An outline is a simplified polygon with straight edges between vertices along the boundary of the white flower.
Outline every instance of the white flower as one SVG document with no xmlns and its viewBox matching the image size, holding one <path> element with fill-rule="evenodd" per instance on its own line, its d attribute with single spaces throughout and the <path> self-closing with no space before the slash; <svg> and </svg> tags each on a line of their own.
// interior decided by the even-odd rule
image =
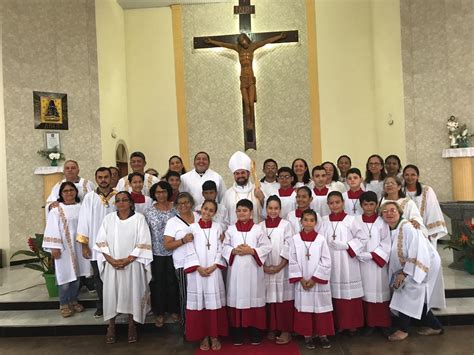
<svg viewBox="0 0 474 355">
<path fill-rule="evenodd" d="M 50 160 L 54 160 L 55 158 L 55 153 L 50 153 L 48 156 Z"/>
<path fill-rule="evenodd" d="M 461 135 L 464 137 L 466 137 L 468 134 L 468 130 L 466 129 L 464 130 L 463 130 Z"/>
</svg>

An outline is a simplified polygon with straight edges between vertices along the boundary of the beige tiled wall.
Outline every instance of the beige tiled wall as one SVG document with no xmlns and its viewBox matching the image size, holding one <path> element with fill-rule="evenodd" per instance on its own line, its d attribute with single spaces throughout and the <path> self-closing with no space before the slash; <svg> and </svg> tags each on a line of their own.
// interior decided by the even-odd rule
<svg viewBox="0 0 474 355">
<path fill-rule="evenodd" d="M 401 0 L 402 55 L 404 82 L 407 149 L 407 160 L 418 165 L 421 172 L 421 180 L 434 187 L 440 201 L 452 200 L 450 161 L 441 158 L 441 150 L 450 147 L 445 123 L 450 115 L 454 115 L 474 129 L 474 0 Z"/>
<path fill-rule="evenodd" d="M 29 1 L 5 0 L 3 6 L 3 67 L 8 194 L 10 234 L 10 247 L 12 251 L 26 247 L 26 237 L 36 232 L 43 232 L 43 178 L 33 174 L 36 167 L 49 164 L 35 153 L 44 147 L 43 130 L 34 130 L 33 101 L 33 91 L 61 92 L 68 94 L 69 130 L 61 132 L 61 147 L 67 158 L 77 160 L 81 167 L 81 175 L 88 178 L 93 178 L 93 172 L 99 164 L 101 155 L 98 95 L 97 60 L 95 25 L 94 0 L 55 0 Z"/>
</svg>

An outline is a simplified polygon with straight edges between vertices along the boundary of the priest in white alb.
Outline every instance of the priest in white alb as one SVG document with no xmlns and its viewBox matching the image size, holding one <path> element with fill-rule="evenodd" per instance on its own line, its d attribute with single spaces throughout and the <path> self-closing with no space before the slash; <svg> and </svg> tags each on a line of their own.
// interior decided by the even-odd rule
<svg viewBox="0 0 474 355">
<path fill-rule="evenodd" d="M 236 206 L 237 202 L 243 199 L 247 199 L 251 201 L 253 205 L 253 223 L 259 223 L 262 219 L 262 207 L 264 199 L 264 193 L 250 181 L 251 159 L 244 152 L 236 151 L 231 157 L 229 161 L 229 168 L 233 174 L 235 183 L 226 191 L 222 202 L 229 213 L 228 220 L 231 225 L 237 223 Z"/>
<path fill-rule="evenodd" d="M 210 180 L 215 182 L 217 190 L 217 202 L 221 204 L 226 190 L 222 176 L 213 170 L 209 168 L 210 164 L 210 158 L 208 153 L 202 151 L 197 153 L 194 157 L 194 169 L 182 175 L 181 176 L 181 184 L 179 188 L 179 192 L 187 192 L 191 194 L 195 202 L 195 206 L 200 206 L 204 200 L 202 193 L 202 187 L 205 182 Z"/>
<path fill-rule="evenodd" d="M 106 215 L 115 211 L 115 196 L 117 192 L 111 188 L 110 184 L 111 180 L 111 172 L 109 168 L 105 167 L 101 167 L 96 170 L 95 177 L 98 188 L 94 191 L 89 192 L 84 198 L 80 210 L 78 223 L 76 241 L 82 244 L 82 253 L 84 257 L 90 260 L 94 273 L 93 279 L 98 298 L 97 303 L 97 309 L 94 315 L 96 317 L 102 317 L 102 281 L 99 276 L 99 272 L 97 264 L 97 251 L 93 249 L 99 229 Z"/>
<path fill-rule="evenodd" d="M 150 264 L 153 260 L 151 248 L 151 237 L 148 225 L 143 215 L 134 211 L 134 205 L 130 193 L 123 191 L 116 194 L 116 202 L 117 212 L 106 216 L 100 228 L 94 248 L 98 253 L 97 260 L 101 277 L 104 285 L 104 321 L 109 321 L 109 326 L 107 332 L 106 343 L 115 343 L 115 317 L 119 314 L 128 314 L 128 343 L 137 342 L 136 322 L 144 324 L 146 315 L 151 310 L 149 286 L 151 279 L 151 269 Z"/>
</svg>

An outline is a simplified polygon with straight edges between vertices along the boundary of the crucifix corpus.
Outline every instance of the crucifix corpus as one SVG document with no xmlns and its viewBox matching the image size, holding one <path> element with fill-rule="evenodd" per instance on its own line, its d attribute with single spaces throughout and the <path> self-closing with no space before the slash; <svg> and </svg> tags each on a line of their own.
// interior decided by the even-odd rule
<svg viewBox="0 0 474 355">
<path fill-rule="evenodd" d="M 240 79 L 240 89 L 242 98 L 244 131 L 244 140 L 245 150 L 250 149 L 256 149 L 255 114 L 255 104 L 257 96 L 256 91 L 256 78 L 255 78 L 252 65 L 255 51 L 265 45 L 271 43 L 298 42 L 298 30 L 288 31 L 251 33 L 251 14 L 255 14 L 255 6 L 250 4 L 250 0 L 239 0 L 239 5 L 234 7 L 234 14 L 239 14 L 239 26 L 240 34 L 227 35 L 207 37 L 194 37 L 194 48 L 197 49 L 217 47 L 222 47 L 236 51 L 239 56 L 239 60 L 241 68 Z"/>
</svg>

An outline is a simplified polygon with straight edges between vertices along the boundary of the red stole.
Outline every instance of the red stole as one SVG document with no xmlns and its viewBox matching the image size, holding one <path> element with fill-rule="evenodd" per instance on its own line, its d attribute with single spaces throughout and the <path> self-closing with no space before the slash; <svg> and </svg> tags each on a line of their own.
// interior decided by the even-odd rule
<svg viewBox="0 0 474 355">
<path fill-rule="evenodd" d="M 344 219 L 347 214 L 343 211 L 344 212 L 336 213 L 331 213 L 329 216 L 329 220 L 333 222 L 343 221 Z"/>
<path fill-rule="evenodd" d="M 280 197 L 287 197 L 291 196 L 294 191 L 294 188 L 292 187 L 288 187 L 290 188 L 282 188 L 278 189 L 278 193 Z"/>
<path fill-rule="evenodd" d="M 281 220 L 281 218 L 279 217 L 273 219 L 269 217 L 265 219 L 265 224 L 266 228 L 274 228 L 278 227 L 279 224 Z"/>
<path fill-rule="evenodd" d="M 235 225 L 236 225 L 236 227 L 237 231 L 242 232 L 249 232 L 252 228 L 254 224 L 253 220 L 251 218 L 249 221 L 245 222 L 245 223 L 241 221 L 237 221 Z"/>
<path fill-rule="evenodd" d="M 204 229 L 210 229 L 212 226 L 212 220 L 207 222 L 206 222 L 201 219 L 200 219 L 198 223 L 201 228 Z"/>
<path fill-rule="evenodd" d="M 359 188 L 357 191 L 348 190 L 347 192 L 349 200 L 350 199 L 359 199 L 359 198 L 362 194 L 364 192 L 363 190 Z"/>
<path fill-rule="evenodd" d="M 132 199 L 134 203 L 145 203 L 145 197 L 144 195 L 140 193 L 136 193 L 132 191 L 131 194 Z"/>
<path fill-rule="evenodd" d="M 325 187 L 320 190 L 315 187 L 313 190 L 316 196 L 326 196 L 328 194 L 329 190 L 329 188 L 325 186 Z"/>
</svg>

